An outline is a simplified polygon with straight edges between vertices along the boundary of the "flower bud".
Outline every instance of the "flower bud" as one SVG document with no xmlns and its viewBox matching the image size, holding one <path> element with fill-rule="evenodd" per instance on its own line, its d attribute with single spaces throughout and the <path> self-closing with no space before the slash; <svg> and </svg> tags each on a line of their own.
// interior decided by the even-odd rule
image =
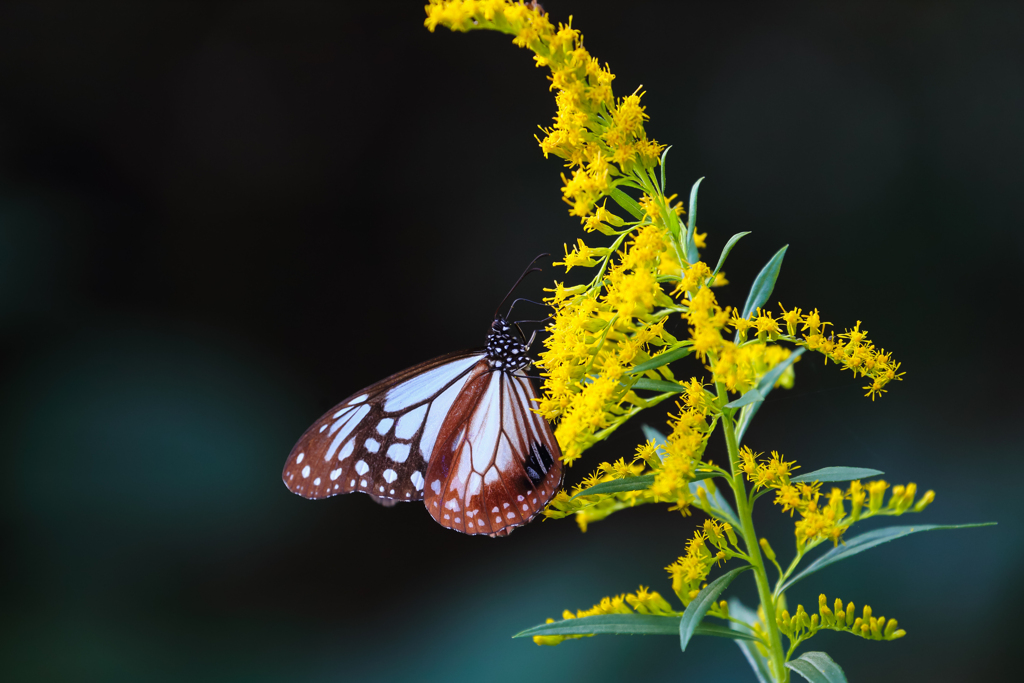
<svg viewBox="0 0 1024 683">
<path fill-rule="evenodd" d="M 933 502 L 935 498 L 935 492 L 931 490 L 928 490 L 917 503 L 914 507 L 914 512 L 921 512 Z"/>
<path fill-rule="evenodd" d="M 846 614 L 845 621 L 847 626 L 852 626 L 855 622 L 855 606 L 853 602 L 848 602 L 845 612 Z"/>
<path fill-rule="evenodd" d="M 897 619 L 889 619 L 885 626 L 884 633 L 884 637 L 888 639 L 892 638 L 895 631 L 897 627 Z"/>
<path fill-rule="evenodd" d="M 760 538 L 759 544 L 766 557 L 768 557 L 769 560 L 774 562 L 776 560 L 776 556 L 767 539 L 765 538 Z"/>
</svg>

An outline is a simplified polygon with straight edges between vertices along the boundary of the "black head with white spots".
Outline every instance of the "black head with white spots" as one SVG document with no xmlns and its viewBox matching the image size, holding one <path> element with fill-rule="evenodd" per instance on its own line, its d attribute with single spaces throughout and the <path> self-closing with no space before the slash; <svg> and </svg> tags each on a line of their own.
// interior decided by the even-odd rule
<svg viewBox="0 0 1024 683">
<path fill-rule="evenodd" d="M 514 328 L 501 316 L 495 318 L 486 342 L 486 354 L 489 365 L 494 369 L 508 372 L 512 372 L 532 365 L 527 355 L 528 347 L 515 333 Z"/>
</svg>

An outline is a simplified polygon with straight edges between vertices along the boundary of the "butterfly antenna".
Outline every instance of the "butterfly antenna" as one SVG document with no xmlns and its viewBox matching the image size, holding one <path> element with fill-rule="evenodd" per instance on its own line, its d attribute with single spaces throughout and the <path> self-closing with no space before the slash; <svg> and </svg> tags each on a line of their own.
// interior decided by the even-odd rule
<svg viewBox="0 0 1024 683">
<path fill-rule="evenodd" d="M 542 258 L 551 256 L 549 253 L 544 253 L 539 255 L 531 261 L 527 268 L 522 274 L 508 293 L 502 300 L 496 309 L 494 314 L 494 318 L 497 318 L 500 310 L 508 299 L 527 275 L 533 272 L 542 272 L 542 269 L 533 267 L 536 262 Z"/>
</svg>

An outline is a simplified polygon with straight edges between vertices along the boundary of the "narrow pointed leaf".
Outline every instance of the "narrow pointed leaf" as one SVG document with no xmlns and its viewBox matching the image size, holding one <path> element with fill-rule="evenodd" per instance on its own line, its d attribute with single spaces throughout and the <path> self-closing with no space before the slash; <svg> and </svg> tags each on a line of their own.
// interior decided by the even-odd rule
<svg viewBox="0 0 1024 683">
<path fill-rule="evenodd" d="M 721 253 L 718 263 L 711 276 L 712 282 L 714 278 L 720 271 L 724 265 L 727 257 L 735 245 L 741 238 L 750 233 L 750 231 L 734 234 L 726 244 Z"/>
<path fill-rule="evenodd" d="M 641 374 L 665 365 L 685 357 L 692 353 L 692 344 L 688 344 L 662 353 L 634 367 L 630 372 L 632 374 Z"/>
<path fill-rule="evenodd" d="M 735 640 L 736 644 L 740 648 L 754 672 L 759 683 L 773 683 L 767 659 L 763 656 L 751 642 L 743 640 Z M 729 615 L 749 624 L 755 623 L 758 619 L 757 614 L 748 608 L 736 598 L 730 598 L 729 603 Z M 729 628 L 749 635 L 753 635 L 752 629 L 748 626 L 731 621 L 729 624 Z"/>
<path fill-rule="evenodd" d="M 782 262 L 789 245 L 786 245 L 778 251 L 759 273 L 752 286 L 743 310 L 742 317 L 747 318 L 760 307 L 764 306 L 772 292 L 780 271 Z"/>
<path fill-rule="evenodd" d="M 636 381 L 631 387 L 635 390 L 647 390 L 663 392 L 672 392 L 679 393 L 685 390 L 684 386 L 674 382 L 659 380 L 653 380 L 642 378 Z"/>
<path fill-rule="evenodd" d="M 680 616 L 662 616 L 627 613 L 598 615 L 574 619 L 569 619 L 536 626 L 515 634 L 512 638 L 529 637 L 540 635 L 578 635 L 601 634 L 636 635 L 677 635 L 679 631 Z M 756 640 L 752 635 L 719 626 L 702 626 L 697 629 L 694 635 L 708 635 L 733 639 Z"/>
<path fill-rule="evenodd" d="M 666 169 L 667 155 L 672 146 L 670 145 L 665 148 L 662 154 L 660 162 L 660 172 L 661 190 L 663 195 L 667 196 L 666 183 Z"/>
<path fill-rule="evenodd" d="M 713 493 L 704 481 L 694 481 L 689 484 L 690 492 L 696 496 L 698 488 L 704 488 L 711 507 L 710 514 L 720 520 L 728 522 L 735 528 L 741 527 L 735 513 L 728 502 L 717 487 Z M 660 446 L 666 444 L 666 438 L 661 432 L 646 424 L 642 424 L 642 428 L 645 438 Z"/>
<path fill-rule="evenodd" d="M 792 351 L 788 357 L 779 363 L 762 377 L 758 384 L 757 388 L 763 396 L 767 396 L 772 390 L 784 372 L 802 355 L 806 352 L 806 348 L 801 347 Z"/>
<path fill-rule="evenodd" d="M 763 401 L 764 398 L 760 391 L 756 388 L 752 388 L 746 392 L 739 398 L 726 404 L 725 408 L 739 408 L 751 404 Z"/>
<path fill-rule="evenodd" d="M 759 381 L 757 389 L 765 399 L 771 391 L 775 384 L 788 367 L 794 363 L 807 350 L 804 348 L 798 348 L 791 353 L 789 357 L 778 364 Z M 742 445 L 742 440 L 748 426 L 760 408 L 761 402 L 751 404 L 743 410 L 736 424 L 736 441 Z"/>
<path fill-rule="evenodd" d="M 706 613 L 716 601 L 719 596 L 739 574 L 752 567 L 748 565 L 730 571 L 711 582 L 699 592 L 686 608 L 679 624 L 679 630 L 681 651 L 685 651 L 689 642 Z"/>
<path fill-rule="evenodd" d="M 836 466 L 823 468 L 815 471 L 790 478 L 790 482 L 831 482 L 850 481 L 883 475 L 882 471 L 867 468 L 847 467 Z"/>
<path fill-rule="evenodd" d="M 617 204 L 629 213 L 637 220 L 642 220 L 644 215 L 643 211 L 637 203 L 625 193 L 617 188 L 613 188 L 609 195 Z"/>
<path fill-rule="evenodd" d="M 823 652 L 806 652 L 797 659 L 786 663 L 786 667 L 794 671 L 811 683 L 847 683 L 847 679 L 842 669 L 830 656 Z"/>
<path fill-rule="evenodd" d="M 692 186 L 689 199 L 690 199 L 687 230 L 685 246 L 687 253 L 687 259 L 690 264 L 695 263 L 699 258 L 699 253 L 695 244 L 695 234 L 697 207 L 697 201 L 698 189 L 700 184 L 704 178 L 700 177 Z"/>
<path fill-rule="evenodd" d="M 787 581 L 779 592 L 783 592 L 797 582 L 835 563 L 846 559 L 884 543 L 916 533 L 935 530 L 958 529 L 992 526 L 996 522 L 956 525 L 931 525 L 899 526 L 887 527 L 871 531 L 853 538 L 827 552 L 809 565 L 801 572 Z"/>
<path fill-rule="evenodd" d="M 574 494 L 570 500 L 580 496 L 584 496 L 646 490 L 653 484 L 656 475 L 651 474 L 627 477 L 610 481 L 602 482 Z M 715 472 L 697 472 L 694 479 L 698 481 L 716 476 Z"/>
</svg>

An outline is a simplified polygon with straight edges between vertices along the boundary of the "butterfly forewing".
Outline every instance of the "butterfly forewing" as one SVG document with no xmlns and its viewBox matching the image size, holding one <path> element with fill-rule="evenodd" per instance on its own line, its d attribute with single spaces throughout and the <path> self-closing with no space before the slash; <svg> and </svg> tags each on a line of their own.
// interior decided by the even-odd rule
<svg viewBox="0 0 1024 683">
<path fill-rule="evenodd" d="M 530 521 L 554 496 L 561 481 L 562 468 L 558 446 L 546 421 L 531 411 L 536 395 L 529 379 L 518 374 L 493 370 L 475 376 L 467 383 L 446 417 L 426 472 L 425 504 L 434 519 L 446 527 L 470 534 L 506 535 L 514 528 Z"/>
<path fill-rule="evenodd" d="M 282 477 L 285 484 L 293 492 L 307 498 L 317 499 L 359 490 L 379 498 L 403 501 L 423 499 L 427 466 L 446 417 L 467 383 L 488 369 L 482 352 L 458 352 L 437 358 L 386 378 L 341 402 L 316 421 L 302 436 L 287 458 Z"/>
</svg>

